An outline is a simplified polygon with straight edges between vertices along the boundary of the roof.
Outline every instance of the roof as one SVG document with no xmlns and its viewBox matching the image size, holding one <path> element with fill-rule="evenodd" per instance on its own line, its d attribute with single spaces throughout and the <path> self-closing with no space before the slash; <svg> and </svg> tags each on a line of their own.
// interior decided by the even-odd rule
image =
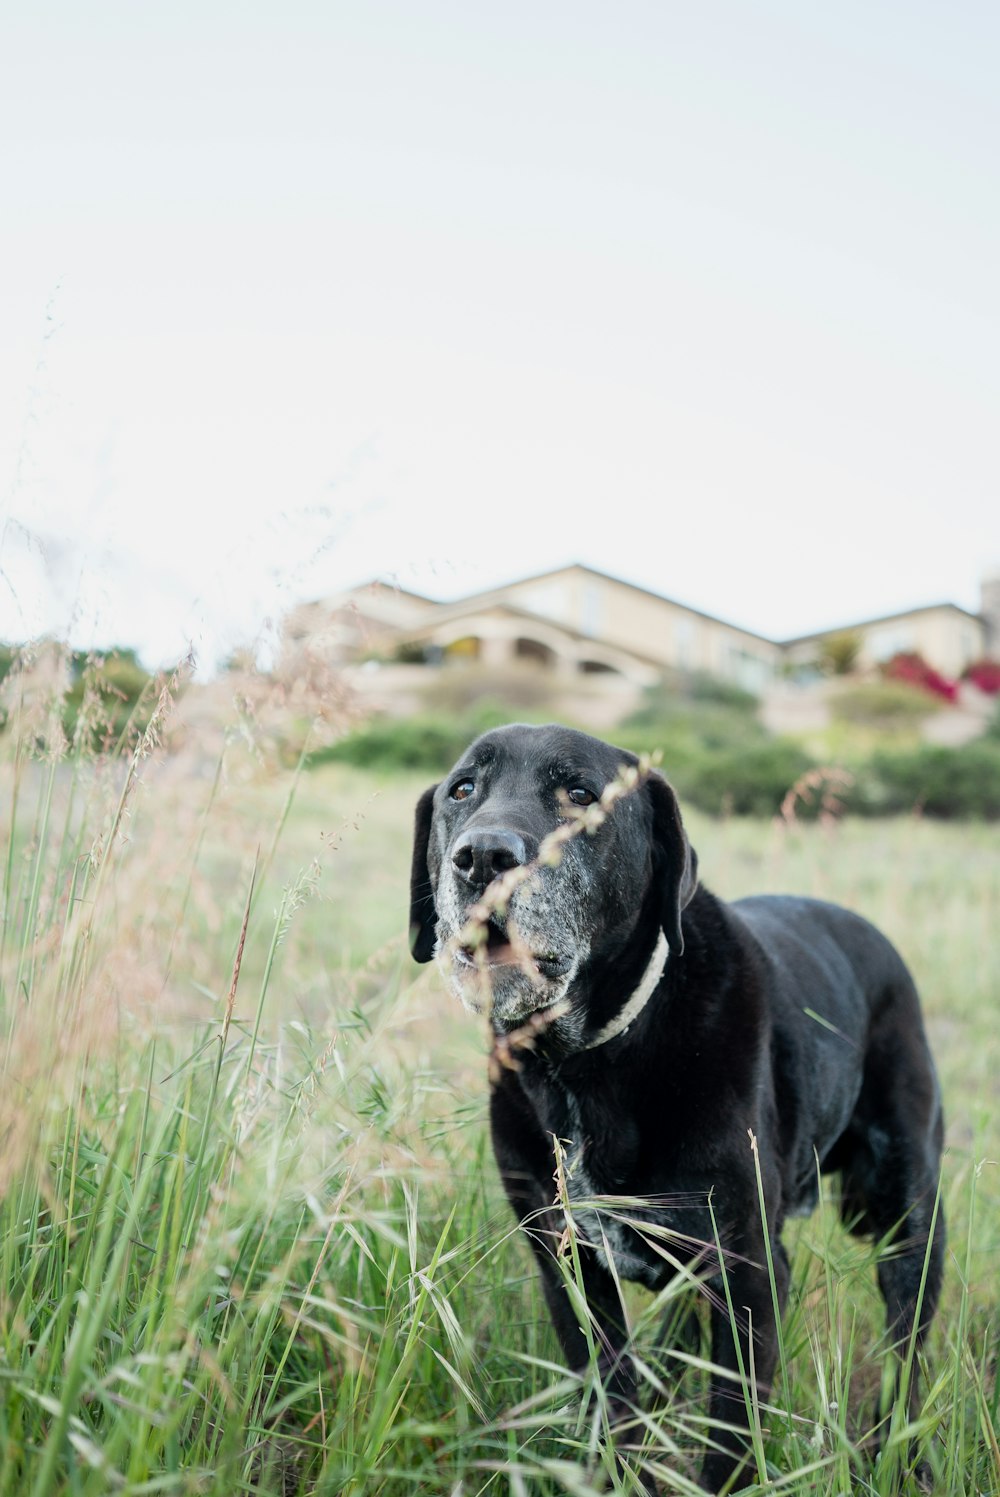
<svg viewBox="0 0 1000 1497">
<path fill-rule="evenodd" d="M 485 599 L 504 592 L 511 587 L 542 580 L 575 570 L 606 581 L 612 582 L 660 602 L 665 602 L 712 623 L 718 623 L 774 647 L 779 642 L 745 626 L 706 612 L 675 598 L 651 590 L 620 577 L 578 562 L 572 562 L 560 567 L 546 569 L 541 572 L 513 579 L 511 581 L 455 601 L 470 602 L 475 599 Z"/>
<path fill-rule="evenodd" d="M 505 583 L 444 602 L 399 587 L 377 578 L 350 591 L 359 593 L 368 587 L 378 586 L 425 603 L 435 604 L 438 609 L 456 611 L 474 605 L 481 607 L 495 600 L 527 617 L 533 617 L 527 610 L 517 610 L 502 597 L 511 588 L 576 571 L 613 583 L 660 602 L 664 602 L 709 622 L 719 624 L 776 648 L 783 648 L 825 638 L 831 635 L 858 630 L 920 614 L 949 609 L 977 623 L 985 623 L 983 616 L 948 601 L 917 606 L 870 618 L 812 631 L 798 636 L 775 639 L 679 600 L 580 562 L 570 563 L 514 578 Z M 565 625 L 559 624 L 566 632 L 572 633 Z"/>
<path fill-rule="evenodd" d="M 915 615 L 931 613 L 944 609 L 955 612 L 976 623 L 985 623 L 981 615 L 970 611 L 950 601 L 943 601 L 938 603 L 922 605 L 871 618 L 826 628 L 783 640 L 782 645 L 789 646 L 806 643 L 840 633 L 849 633 L 884 623 L 910 618 Z"/>
</svg>

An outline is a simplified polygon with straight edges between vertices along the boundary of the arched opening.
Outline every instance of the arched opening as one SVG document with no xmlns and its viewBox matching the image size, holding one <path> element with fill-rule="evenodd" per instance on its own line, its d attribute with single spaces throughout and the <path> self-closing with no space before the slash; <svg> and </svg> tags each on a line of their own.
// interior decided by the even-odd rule
<svg viewBox="0 0 1000 1497">
<path fill-rule="evenodd" d="M 481 654 L 482 642 L 478 636 L 464 636 L 445 645 L 443 651 L 444 658 L 449 662 L 453 661 L 459 663 L 478 660 Z"/>
<path fill-rule="evenodd" d="M 555 664 L 556 656 L 554 651 L 540 641 L 526 637 L 518 637 L 514 643 L 514 654 L 516 659 L 521 662 L 528 662 L 550 670 Z"/>
</svg>

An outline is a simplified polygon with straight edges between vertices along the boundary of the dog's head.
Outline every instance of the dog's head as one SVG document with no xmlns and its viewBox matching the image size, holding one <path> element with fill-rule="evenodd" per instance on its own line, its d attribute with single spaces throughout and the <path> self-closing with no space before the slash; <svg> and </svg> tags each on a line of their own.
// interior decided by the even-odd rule
<svg viewBox="0 0 1000 1497">
<path fill-rule="evenodd" d="M 436 956 L 453 991 L 474 1012 L 488 1011 L 498 1032 L 514 1028 L 532 1014 L 565 1001 L 571 1013 L 597 965 L 626 961 L 638 937 L 652 947 L 661 928 L 674 954 L 682 952 L 681 912 L 696 888 L 697 868 L 671 787 L 655 770 L 640 778 L 634 789 L 618 798 L 598 826 L 573 826 L 627 767 L 637 767 L 636 756 L 579 732 L 554 725 L 540 727 L 515 724 L 487 733 L 473 743 L 442 782 L 423 793 L 417 807 L 411 887 L 411 949 L 418 962 Z M 562 826 L 569 834 L 564 842 L 549 836 Z"/>
</svg>

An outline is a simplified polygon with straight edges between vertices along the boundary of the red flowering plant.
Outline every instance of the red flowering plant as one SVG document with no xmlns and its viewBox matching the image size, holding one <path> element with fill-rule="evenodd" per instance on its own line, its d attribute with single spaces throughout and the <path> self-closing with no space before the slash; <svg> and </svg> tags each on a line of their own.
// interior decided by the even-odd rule
<svg viewBox="0 0 1000 1497">
<path fill-rule="evenodd" d="M 886 679 L 904 682 L 927 691 L 951 703 L 957 700 L 957 684 L 949 680 L 927 663 L 918 652 L 899 652 L 883 665 L 882 672 Z"/>
<path fill-rule="evenodd" d="M 1000 694 L 1000 661 L 995 660 L 984 657 L 970 664 L 963 673 L 963 679 L 969 681 L 981 691 L 990 695 Z"/>
</svg>

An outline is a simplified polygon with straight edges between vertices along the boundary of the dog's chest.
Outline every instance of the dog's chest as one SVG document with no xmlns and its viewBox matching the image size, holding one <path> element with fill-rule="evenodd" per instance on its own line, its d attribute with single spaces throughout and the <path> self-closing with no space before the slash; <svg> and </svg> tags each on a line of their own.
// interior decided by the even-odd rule
<svg viewBox="0 0 1000 1497">
<path fill-rule="evenodd" d="M 608 1200 L 595 1186 L 584 1165 L 584 1151 L 577 1151 L 567 1164 L 566 1189 L 573 1225 L 581 1240 L 591 1245 L 603 1267 L 610 1269 L 612 1264 L 619 1277 L 656 1287 L 663 1272 L 643 1254 L 641 1240 L 625 1219 L 635 1215 L 634 1209 L 612 1197 Z"/>
<path fill-rule="evenodd" d="M 625 1177 L 629 1150 L 627 1140 L 619 1139 L 609 1148 L 606 1140 L 602 1154 L 610 1153 L 614 1178 L 609 1178 L 606 1160 L 604 1168 L 593 1168 L 595 1151 L 587 1120 L 575 1098 L 567 1093 L 567 1130 L 564 1176 L 566 1196 L 573 1224 L 581 1239 L 591 1245 L 603 1266 L 610 1269 L 612 1264 L 620 1277 L 655 1287 L 662 1277 L 662 1267 L 628 1222 L 638 1216 L 638 1209 L 621 1198 L 627 1193 L 619 1182 Z"/>
</svg>

